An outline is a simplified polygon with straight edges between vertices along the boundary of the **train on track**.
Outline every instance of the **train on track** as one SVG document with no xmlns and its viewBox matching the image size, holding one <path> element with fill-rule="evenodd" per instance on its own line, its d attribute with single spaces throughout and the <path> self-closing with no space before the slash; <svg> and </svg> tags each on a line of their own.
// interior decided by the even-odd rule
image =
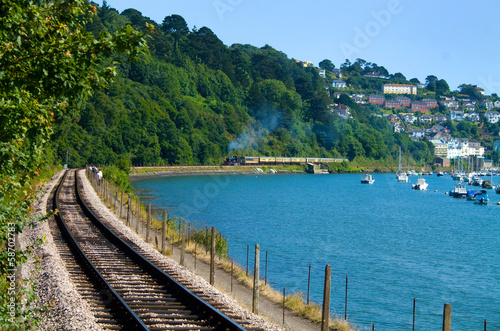
<svg viewBox="0 0 500 331">
<path fill-rule="evenodd" d="M 225 158 L 224 165 L 295 165 L 309 163 L 330 163 L 348 161 L 347 159 L 339 158 L 321 158 L 299 157 L 286 157 L 252 156 L 243 156 L 241 157 L 235 156 Z"/>
</svg>

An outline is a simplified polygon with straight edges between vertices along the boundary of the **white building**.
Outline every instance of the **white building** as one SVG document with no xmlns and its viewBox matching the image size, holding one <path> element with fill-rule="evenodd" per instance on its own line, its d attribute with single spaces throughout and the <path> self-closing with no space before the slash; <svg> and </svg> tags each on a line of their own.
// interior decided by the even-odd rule
<svg viewBox="0 0 500 331">
<path fill-rule="evenodd" d="M 498 112 L 485 112 L 485 116 L 487 120 L 491 123 L 497 123 L 500 119 L 500 113 Z"/>
<path fill-rule="evenodd" d="M 416 95 L 417 93 L 417 86 L 413 85 L 405 84 L 384 84 L 383 87 L 383 94 L 393 93 L 394 94 L 412 94 Z"/>
<path fill-rule="evenodd" d="M 469 144 L 469 152 L 468 156 L 484 156 L 485 152 L 485 148 L 481 146 L 481 143 L 477 141 L 470 141 Z"/>
<path fill-rule="evenodd" d="M 453 159 L 463 157 L 465 157 L 469 155 L 469 144 L 468 139 L 453 139 L 448 142 L 448 157 L 449 159 Z"/>
<path fill-rule="evenodd" d="M 347 86 L 345 81 L 341 80 L 334 80 L 332 83 L 332 87 L 337 88 L 346 88 Z"/>
<path fill-rule="evenodd" d="M 431 143 L 434 145 L 435 149 L 435 155 L 438 157 L 448 158 L 448 144 L 441 140 L 431 140 Z"/>
</svg>

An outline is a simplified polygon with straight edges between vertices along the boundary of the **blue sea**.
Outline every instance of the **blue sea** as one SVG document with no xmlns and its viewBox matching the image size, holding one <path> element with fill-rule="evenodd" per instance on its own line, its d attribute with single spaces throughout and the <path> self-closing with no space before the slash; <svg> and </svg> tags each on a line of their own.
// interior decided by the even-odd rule
<svg viewBox="0 0 500 331">
<path fill-rule="evenodd" d="M 493 190 L 489 190 L 490 205 L 477 205 L 470 201 L 452 198 L 444 193 L 453 189 L 455 183 L 449 175 L 442 177 L 432 175 L 424 177 L 429 184 L 428 191 L 415 191 L 410 188 L 418 177 L 410 177 L 410 183 L 398 183 L 394 174 L 374 174 L 375 182 L 372 186 L 359 183 L 363 174 L 321 175 L 291 174 L 278 175 L 225 175 L 166 177 L 137 180 L 132 184 L 143 199 L 201 226 L 215 226 L 229 241 L 230 257 L 245 268 L 247 263 L 247 246 L 250 250 L 249 266 L 252 271 L 254 246 L 259 243 L 261 252 L 261 274 L 263 278 L 266 251 L 268 256 L 267 281 L 278 290 L 285 288 L 287 293 L 301 292 L 307 295 L 309 265 L 311 269 L 310 300 L 321 304 L 323 296 L 324 272 L 327 263 L 332 266 L 331 312 L 344 318 L 347 276 L 347 319 L 361 329 L 371 330 L 372 322 L 377 330 L 412 330 L 413 304 L 415 298 L 415 330 L 441 330 L 444 303 L 452 304 L 452 330 L 484 330 L 485 319 L 489 330 L 500 330 L 500 206 L 496 205 L 500 198 Z M 500 177 L 493 177 L 494 184 L 498 184 Z"/>
</svg>

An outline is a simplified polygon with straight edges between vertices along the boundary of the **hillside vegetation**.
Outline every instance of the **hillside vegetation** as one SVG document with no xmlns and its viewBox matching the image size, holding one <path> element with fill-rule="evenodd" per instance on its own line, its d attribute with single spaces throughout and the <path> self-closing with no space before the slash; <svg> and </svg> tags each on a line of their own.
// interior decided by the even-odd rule
<svg viewBox="0 0 500 331">
<path fill-rule="evenodd" d="M 139 31 L 145 31 L 147 22 L 155 27 L 148 40 L 149 50 L 133 63 L 124 58 L 114 82 L 108 88 L 93 94 L 81 109 L 57 118 L 51 145 L 56 160 L 64 161 L 68 149 L 71 167 L 87 164 L 112 164 L 118 161 L 141 165 L 175 165 L 220 164 L 227 155 L 249 155 L 343 157 L 361 162 L 395 165 L 400 145 L 409 162 L 424 164 L 433 160 L 433 146 L 426 141 L 414 142 L 404 133 L 393 133 L 387 120 L 372 115 L 371 107 L 362 107 L 343 94 L 337 102 L 350 106 L 352 117 L 345 121 L 327 109 L 333 102 L 326 88 L 327 80 L 320 77 L 317 68 L 308 67 L 267 45 L 261 48 L 238 44 L 228 47 L 207 27 L 189 29 L 184 19 L 177 15 L 167 16 L 160 25 L 133 9 L 128 9 L 120 14 L 104 3 L 87 29 L 97 36 L 102 31 L 114 31 L 127 24 Z"/>
</svg>

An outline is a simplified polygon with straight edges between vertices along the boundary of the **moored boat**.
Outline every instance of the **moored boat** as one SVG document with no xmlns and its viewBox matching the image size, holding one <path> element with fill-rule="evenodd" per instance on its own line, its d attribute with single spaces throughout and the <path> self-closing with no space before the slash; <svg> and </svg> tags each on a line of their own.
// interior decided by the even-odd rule
<svg viewBox="0 0 500 331">
<path fill-rule="evenodd" d="M 429 183 L 426 183 L 425 179 L 420 177 L 420 178 L 417 179 L 417 183 L 412 185 L 412 189 L 417 190 L 427 190 L 428 184 Z"/>
<path fill-rule="evenodd" d="M 493 189 L 492 181 L 490 180 L 483 180 L 482 184 L 482 188 L 489 189 Z"/>
<path fill-rule="evenodd" d="M 368 174 L 364 174 L 366 175 L 361 179 L 361 183 L 364 184 L 373 184 L 375 180 L 372 176 L 373 175 Z"/>
<path fill-rule="evenodd" d="M 397 174 L 396 175 L 397 181 L 400 182 L 408 182 L 408 176 L 406 172 L 403 172 L 401 168 L 402 168 L 401 151 L 401 146 L 399 149 L 399 169 Z"/>
<path fill-rule="evenodd" d="M 466 198 L 468 193 L 467 190 L 466 186 L 464 182 L 460 181 L 460 182 L 455 184 L 455 186 L 453 190 L 449 192 L 449 196 L 456 198 Z"/>
<path fill-rule="evenodd" d="M 408 182 L 408 175 L 404 172 L 399 172 L 396 176 L 398 182 Z"/>
<path fill-rule="evenodd" d="M 437 173 L 438 178 L 439 177 L 443 177 L 444 176 L 444 172 L 440 171 Z"/>
<path fill-rule="evenodd" d="M 496 193 L 499 194 L 500 194 L 500 182 L 497 187 L 495 189 Z"/>
<path fill-rule="evenodd" d="M 483 179 L 478 176 L 474 176 L 476 177 L 473 177 L 473 184 L 471 185 L 478 186 L 482 186 L 483 182 Z"/>
<path fill-rule="evenodd" d="M 489 198 L 486 190 L 481 190 L 477 192 L 475 196 L 475 204 L 488 204 L 489 200 Z"/>
</svg>

